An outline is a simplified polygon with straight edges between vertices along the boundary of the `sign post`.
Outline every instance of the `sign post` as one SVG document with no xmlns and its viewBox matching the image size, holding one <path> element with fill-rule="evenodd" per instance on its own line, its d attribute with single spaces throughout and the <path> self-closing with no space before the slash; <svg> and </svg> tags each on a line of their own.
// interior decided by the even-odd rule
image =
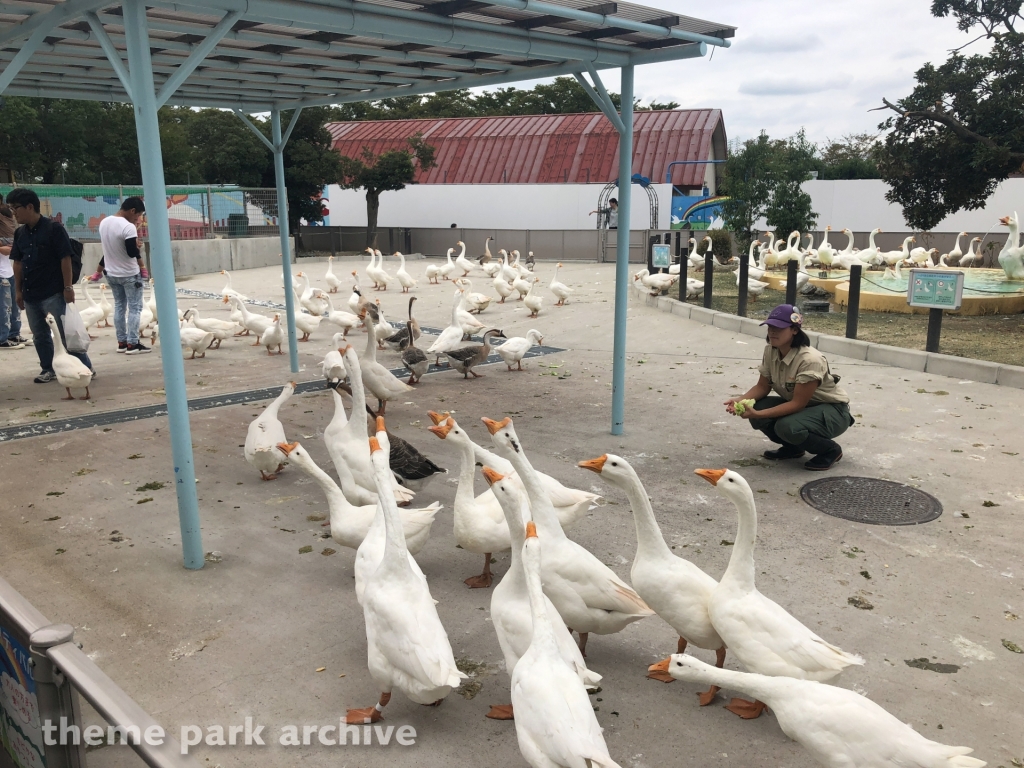
<svg viewBox="0 0 1024 768">
<path fill-rule="evenodd" d="M 908 284 L 907 302 L 912 307 L 921 307 L 930 309 L 926 345 L 926 352 L 939 352 L 942 318 L 944 310 L 956 310 L 961 307 L 965 276 L 964 272 L 955 270 L 943 270 L 911 269 Z"/>
<path fill-rule="evenodd" d="M 651 262 L 654 270 L 663 269 L 668 270 L 671 264 L 671 245 L 667 243 L 665 244 L 652 244 Z"/>
</svg>

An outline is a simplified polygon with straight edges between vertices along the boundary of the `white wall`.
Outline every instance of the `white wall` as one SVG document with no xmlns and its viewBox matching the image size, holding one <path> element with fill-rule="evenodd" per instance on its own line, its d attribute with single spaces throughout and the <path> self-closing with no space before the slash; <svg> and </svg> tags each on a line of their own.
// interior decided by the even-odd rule
<svg viewBox="0 0 1024 768">
<path fill-rule="evenodd" d="M 485 229 L 489 228 L 534 230 L 595 229 L 595 216 L 587 216 L 597 205 L 603 184 L 497 184 L 435 185 L 410 185 L 399 192 L 385 192 L 380 196 L 379 227 L 444 228 L 455 222 L 460 228 Z M 360 190 L 343 190 L 336 185 L 330 185 L 324 202 L 330 211 L 329 224 L 333 226 L 366 226 L 365 193 Z M 631 226 L 635 229 L 648 229 L 650 225 L 648 194 L 638 186 L 633 186 Z M 653 184 L 653 188 L 659 199 L 659 228 L 667 228 L 670 216 L 671 185 Z"/>
<path fill-rule="evenodd" d="M 812 208 L 818 215 L 816 230 L 821 230 L 830 224 L 835 229 L 849 228 L 855 232 L 869 231 L 877 227 L 887 232 L 904 232 L 912 229 L 904 220 L 900 206 L 888 202 L 884 197 L 889 187 L 883 180 L 855 180 L 833 181 L 814 180 L 803 183 L 802 187 L 812 198 Z M 930 231 L 937 233 L 1003 231 L 997 220 L 1015 211 L 1024 211 L 1024 178 L 1013 178 L 1001 183 L 989 198 L 984 208 L 972 211 L 962 211 L 946 218 Z M 766 228 L 763 219 L 758 225 L 759 230 Z"/>
</svg>

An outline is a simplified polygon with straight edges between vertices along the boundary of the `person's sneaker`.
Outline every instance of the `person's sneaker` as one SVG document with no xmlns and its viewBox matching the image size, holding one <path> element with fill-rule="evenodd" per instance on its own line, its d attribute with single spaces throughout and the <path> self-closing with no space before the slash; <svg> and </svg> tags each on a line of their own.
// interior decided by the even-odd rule
<svg viewBox="0 0 1024 768">
<path fill-rule="evenodd" d="M 787 445 L 783 445 L 780 449 L 764 451 L 763 456 L 768 459 L 775 460 L 793 459 L 799 458 L 805 455 L 805 451 L 795 446 Z"/>
<path fill-rule="evenodd" d="M 147 347 L 140 343 L 134 344 L 127 344 L 125 352 L 126 355 L 134 355 L 152 352 L 151 348 Z"/>
<path fill-rule="evenodd" d="M 47 383 L 56 380 L 56 374 L 52 371 L 43 371 L 34 379 L 34 383 Z"/>
<path fill-rule="evenodd" d="M 119 341 L 118 344 L 117 353 L 125 353 L 128 347 L 128 343 L 125 341 Z"/>
<path fill-rule="evenodd" d="M 0 350 L 13 350 L 22 349 L 25 347 L 24 343 L 19 343 L 11 338 L 0 343 Z"/>
<path fill-rule="evenodd" d="M 93 274 L 86 278 L 88 282 L 98 282 L 103 276 L 102 271 L 98 270 Z"/>
<path fill-rule="evenodd" d="M 27 345 L 32 343 L 31 340 L 19 335 L 14 337 L 10 337 L 9 340 L 20 344 Z"/>
<path fill-rule="evenodd" d="M 829 469 L 840 460 L 843 456 L 841 448 L 837 446 L 836 448 L 821 454 L 815 456 L 804 464 L 805 468 L 812 471 L 824 471 Z"/>
</svg>

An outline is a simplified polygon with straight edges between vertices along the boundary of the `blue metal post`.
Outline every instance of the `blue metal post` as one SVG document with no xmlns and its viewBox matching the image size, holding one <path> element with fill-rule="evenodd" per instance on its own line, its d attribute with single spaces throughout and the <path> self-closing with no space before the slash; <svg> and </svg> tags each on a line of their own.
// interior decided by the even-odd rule
<svg viewBox="0 0 1024 768">
<path fill-rule="evenodd" d="M 204 564 L 183 361 L 181 353 L 176 294 L 166 202 L 166 193 L 152 64 L 144 0 L 123 0 L 125 34 L 128 51 L 132 93 L 145 197 L 158 316 L 160 320 L 161 354 L 174 467 L 174 476 L 182 539 L 182 551 L 185 568 L 200 569 Z"/>
<path fill-rule="evenodd" d="M 284 279 L 290 365 L 292 373 L 297 373 L 299 369 L 297 351 L 297 337 L 295 323 L 295 302 L 292 281 L 288 211 L 283 158 L 284 142 L 282 138 L 280 111 L 276 108 L 271 111 L 272 135 L 277 201 L 278 218 L 282 252 L 282 264 Z"/>
<path fill-rule="evenodd" d="M 621 68 L 621 98 L 620 115 L 624 130 L 620 133 L 619 154 L 618 217 L 614 322 L 612 410 L 612 435 L 622 435 L 624 426 L 626 343 L 629 278 L 628 272 L 631 204 L 631 169 L 633 149 L 633 101 L 634 67 L 630 65 Z"/>
</svg>

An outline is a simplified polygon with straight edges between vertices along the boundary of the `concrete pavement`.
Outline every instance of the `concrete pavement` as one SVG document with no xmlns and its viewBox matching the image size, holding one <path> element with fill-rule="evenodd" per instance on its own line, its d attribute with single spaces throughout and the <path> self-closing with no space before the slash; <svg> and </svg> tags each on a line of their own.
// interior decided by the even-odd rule
<svg viewBox="0 0 1024 768">
<path fill-rule="evenodd" d="M 728 466 L 741 472 L 758 494 L 757 586 L 825 638 L 867 659 L 837 681 L 865 694 L 931 739 L 970 746 L 993 767 L 1024 759 L 1024 656 L 1007 650 L 1002 641 L 1024 647 L 1024 572 L 1019 545 L 1024 496 L 1017 390 L 828 356 L 850 394 L 858 423 L 840 439 L 846 456 L 832 474 L 874 476 L 917 485 L 940 499 L 946 511 L 935 523 L 903 528 L 860 525 L 823 515 L 799 500 L 800 485 L 817 477 L 794 463 L 768 466 L 758 458 L 766 443 L 719 404 L 754 381 L 762 347 L 754 337 L 679 318 L 631 299 L 625 437 L 609 436 L 612 265 L 568 264 L 558 276 L 577 291 L 568 307 L 556 308 L 548 291 L 540 318 L 529 320 L 520 301 L 490 307 L 480 318 L 513 336 L 535 327 L 565 353 L 531 361 L 525 374 L 487 367 L 478 381 L 447 373 L 426 378 L 413 394 L 390 405 L 388 426 L 453 472 L 432 482 L 417 499 L 446 504 L 419 558 L 455 652 L 482 686 L 471 699 L 454 693 L 436 710 L 418 706 L 395 694 L 384 725 L 413 725 L 419 735 L 415 746 L 287 746 L 274 745 L 285 724 L 335 725 L 348 707 L 369 705 L 378 697 L 366 668 L 363 616 L 352 591 L 353 553 L 324 538 L 325 498 L 309 478 L 293 467 L 268 484 L 241 457 L 246 428 L 263 404 L 194 412 L 192 421 L 205 551 L 222 553 L 199 572 L 182 567 L 165 417 L 1 443 L 0 573 L 53 621 L 69 621 L 95 661 L 166 727 L 242 724 L 247 715 L 265 726 L 266 747 L 199 746 L 193 752 L 212 766 L 364 766 L 523 765 L 512 725 L 484 719 L 489 704 L 509 702 L 508 679 L 489 619 L 490 590 L 468 590 L 461 581 L 479 570 L 478 556 L 456 549 L 450 528 L 458 455 L 427 432 L 426 410 L 451 410 L 479 444 L 490 444 L 479 418 L 511 415 L 534 466 L 576 487 L 597 489 L 609 498 L 569 532 L 628 580 L 636 536 L 626 498 L 574 463 L 610 451 L 629 459 L 646 485 L 664 534 L 675 550 L 718 578 L 728 562 L 736 522 L 734 509 L 692 470 Z M 588 644 L 589 664 L 606 678 L 594 701 L 612 755 L 622 766 L 770 765 L 804 768 L 814 764 L 769 716 L 745 723 L 717 705 L 699 709 L 693 684 L 646 681 L 644 669 L 676 648 L 673 631 L 656 616 Z M 36 385 L 33 350 L 4 353 L 4 424 L 23 423 L 160 402 L 159 354 L 130 358 L 115 354 L 106 330 L 90 350 L 99 372 L 92 402 L 61 402 L 57 384 Z M 186 362 L 191 397 L 281 384 L 293 377 L 282 358 L 233 338 L 202 360 Z M 333 407 L 327 392 L 294 397 L 281 414 L 287 433 L 333 473 L 321 436 Z M 420 281 L 415 311 L 422 324 L 445 327 L 453 289 Z M 254 297 L 281 301 L 279 268 L 234 273 L 234 288 Z M 300 381 L 315 379 L 330 334 L 320 330 L 300 351 Z M 402 318 L 408 300 L 392 288 L 379 296 L 389 318 Z M 224 284 L 220 274 L 182 280 L 180 287 L 217 293 Z M 952 675 L 905 664 L 918 658 L 959 667 Z M 115 764 L 117 747 L 90 752 L 90 765 Z M 180 300 L 208 314 L 228 314 L 214 300 Z M 494 295 L 488 280 L 478 274 L 473 289 Z M 324 265 L 308 265 L 321 288 Z M 851 596 L 872 604 L 870 611 L 852 607 Z M 497 555 L 496 572 L 507 569 L 508 554 Z M 543 286 L 554 265 L 538 264 Z M 358 330 L 350 338 L 361 353 L 364 337 Z"/>
</svg>

